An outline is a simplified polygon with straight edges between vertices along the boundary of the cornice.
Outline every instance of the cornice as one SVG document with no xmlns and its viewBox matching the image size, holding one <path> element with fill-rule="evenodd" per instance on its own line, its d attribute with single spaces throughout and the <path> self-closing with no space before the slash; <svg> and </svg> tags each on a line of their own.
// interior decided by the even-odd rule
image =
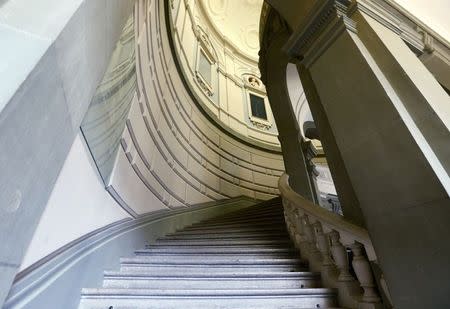
<svg viewBox="0 0 450 309">
<path fill-rule="evenodd" d="M 337 35 L 332 32 L 347 30 L 357 32 L 356 23 L 350 18 L 357 10 L 374 19 L 400 36 L 411 48 L 417 55 L 432 54 L 438 57 L 450 66 L 450 43 L 422 22 L 391 0 L 328 0 L 323 2 L 317 1 L 315 8 L 311 9 L 312 14 L 307 18 L 305 22 L 296 29 L 283 49 L 291 57 L 302 60 L 309 55 L 320 53 Z M 268 47 L 267 29 L 271 26 L 269 21 L 272 9 L 268 5 L 264 5 L 261 16 L 261 31 L 260 36 L 261 46 Z M 315 59 L 308 59 L 307 64 Z M 265 53 L 262 49 L 261 54 Z"/>
<path fill-rule="evenodd" d="M 450 43 L 444 38 L 400 6 L 391 0 L 380 1 L 378 0 L 357 0 L 357 9 L 364 13 L 398 34 L 406 43 L 412 47 L 417 54 L 433 53 L 445 61 L 446 63 L 450 64 Z"/>
<path fill-rule="evenodd" d="M 316 2 L 315 7 L 311 10 L 312 14 L 308 17 L 304 23 L 296 29 L 283 48 L 284 51 L 291 57 L 301 60 L 306 59 L 306 62 L 311 63 L 321 51 L 325 49 L 328 45 L 332 43 L 339 34 L 346 29 L 356 33 L 356 23 L 346 15 L 353 9 L 355 3 L 350 0 L 329 0 L 324 2 Z M 313 56 L 314 54 L 314 59 L 307 59 Z"/>
</svg>

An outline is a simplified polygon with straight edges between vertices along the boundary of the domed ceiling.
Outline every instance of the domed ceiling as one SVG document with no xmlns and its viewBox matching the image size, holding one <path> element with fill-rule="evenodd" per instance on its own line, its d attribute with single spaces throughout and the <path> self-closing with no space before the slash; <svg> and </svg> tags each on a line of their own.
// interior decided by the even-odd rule
<svg viewBox="0 0 450 309">
<path fill-rule="evenodd" d="M 216 29 L 222 36 L 242 53 L 248 57 L 257 60 L 259 48 L 259 24 L 261 9 L 263 4 L 263 0 L 200 0 L 201 5 L 208 16 L 211 22 Z"/>
</svg>

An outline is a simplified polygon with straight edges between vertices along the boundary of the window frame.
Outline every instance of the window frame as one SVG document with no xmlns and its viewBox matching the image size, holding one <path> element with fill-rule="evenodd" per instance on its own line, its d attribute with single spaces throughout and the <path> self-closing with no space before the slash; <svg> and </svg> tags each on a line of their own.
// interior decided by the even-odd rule
<svg viewBox="0 0 450 309">
<path fill-rule="evenodd" d="M 212 92 L 213 69 L 214 65 L 214 61 L 210 59 L 207 52 L 205 52 L 203 48 L 200 45 L 198 53 L 198 58 L 196 68 L 196 72 L 198 75 L 202 80 L 211 90 Z M 207 81 L 205 75 L 204 77 L 202 73 L 200 70 L 200 64 L 202 55 L 208 62 L 210 66 L 210 81 Z"/>
<path fill-rule="evenodd" d="M 248 117 L 253 126 L 261 130 L 268 130 L 272 127 L 273 123 L 271 114 L 271 110 L 269 109 L 269 105 L 267 95 L 264 94 L 264 93 L 251 88 L 246 87 L 246 92 L 248 112 Z M 262 98 L 264 101 L 264 106 L 267 118 L 267 119 L 260 118 L 256 116 L 253 115 L 251 104 L 251 95 L 253 95 Z"/>
</svg>

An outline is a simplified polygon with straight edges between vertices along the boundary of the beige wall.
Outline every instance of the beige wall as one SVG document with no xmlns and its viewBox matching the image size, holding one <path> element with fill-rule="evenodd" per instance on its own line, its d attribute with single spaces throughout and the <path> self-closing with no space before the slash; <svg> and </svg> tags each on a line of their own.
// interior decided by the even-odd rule
<svg viewBox="0 0 450 309">
<path fill-rule="evenodd" d="M 259 77 L 260 75 L 256 58 L 254 59 L 240 52 L 235 46 L 236 42 L 231 42 L 219 34 L 199 1 L 177 0 L 171 7 L 170 18 L 173 26 L 172 33 L 177 55 L 186 80 L 198 101 L 206 112 L 221 125 L 229 129 L 235 134 L 261 146 L 279 150 L 278 134 L 267 97 L 264 85 L 261 82 L 261 87 L 252 88 L 245 77 L 249 74 Z M 202 45 L 199 34 L 195 33 L 200 29 L 207 39 L 210 49 L 215 56 L 216 62 L 213 66 L 212 90 L 213 94 L 209 95 L 198 81 L 196 74 L 199 50 Z M 265 98 L 268 121 L 259 123 L 258 119 L 250 118 L 249 91 L 254 91 Z"/>
</svg>

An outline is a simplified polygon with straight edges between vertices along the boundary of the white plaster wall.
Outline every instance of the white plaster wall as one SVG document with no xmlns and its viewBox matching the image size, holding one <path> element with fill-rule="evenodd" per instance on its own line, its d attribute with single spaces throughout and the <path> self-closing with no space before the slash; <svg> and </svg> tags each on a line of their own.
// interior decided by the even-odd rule
<svg viewBox="0 0 450 309">
<path fill-rule="evenodd" d="M 97 172 L 88 150 L 84 144 L 82 135 L 78 134 L 71 148 L 44 212 L 41 218 L 20 268 L 22 270 L 61 247 L 78 238 L 88 233 L 129 216 L 113 199 L 106 190 Z"/>
<path fill-rule="evenodd" d="M 450 8 L 450 1 L 446 0 L 391 0 L 399 5 L 408 11 L 417 18 L 425 24 L 435 31 L 445 39 L 450 42 L 450 20 L 449 16 Z"/>
</svg>

